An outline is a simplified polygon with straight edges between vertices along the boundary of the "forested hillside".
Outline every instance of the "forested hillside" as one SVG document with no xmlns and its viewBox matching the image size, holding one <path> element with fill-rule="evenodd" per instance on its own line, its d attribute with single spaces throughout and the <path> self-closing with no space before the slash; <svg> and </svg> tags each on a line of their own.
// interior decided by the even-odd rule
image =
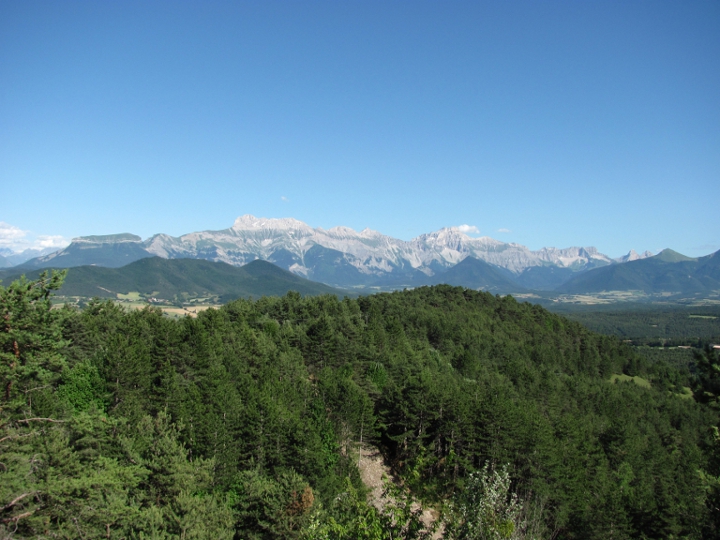
<svg viewBox="0 0 720 540">
<path fill-rule="evenodd" d="M 163 259 L 159 257 L 146 257 L 119 268 L 107 268 L 100 266 L 80 266 L 72 269 L 64 283 L 61 293 L 66 297 L 80 297 L 89 299 L 95 297 L 116 299 L 119 294 L 138 292 L 145 298 L 152 297 L 162 300 L 181 303 L 183 299 L 203 297 L 214 297 L 223 302 L 240 297 L 254 297 L 283 294 L 291 290 L 305 294 L 340 294 L 344 291 L 305 279 L 265 261 L 257 260 L 240 267 L 198 259 Z M 22 274 L 6 270 L 4 279 L 16 279 Z M 41 270 L 26 272 L 27 278 L 37 278 Z"/>
<path fill-rule="evenodd" d="M 95 301 L 83 310 L 50 308 L 49 296 L 60 284 L 60 275 L 1 289 L 0 538 L 136 538 L 351 539 L 420 538 L 424 534 L 406 506 L 408 493 L 441 511 L 447 538 L 716 538 L 718 455 L 712 429 L 719 422 L 710 398 L 701 403 L 685 398 L 671 366 L 649 363 L 615 337 L 602 336 L 537 306 L 457 287 L 441 286 L 342 300 L 330 295 L 304 298 L 295 293 L 253 301 L 241 300 L 180 320 L 169 319 L 153 308 L 129 312 L 108 301 Z M 403 485 L 395 490 L 396 507 L 380 512 L 367 504 L 357 468 L 357 450 L 361 441 L 379 446 Z M 613 373 L 639 377 L 651 387 L 610 381 Z"/>
</svg>

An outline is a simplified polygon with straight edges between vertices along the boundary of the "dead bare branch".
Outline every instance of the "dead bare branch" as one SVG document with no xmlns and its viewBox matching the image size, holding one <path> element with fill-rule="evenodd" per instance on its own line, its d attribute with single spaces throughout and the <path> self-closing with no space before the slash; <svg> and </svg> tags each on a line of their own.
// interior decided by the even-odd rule
<svg viewBox="0 0 720 540">
<path fill-rule="evenodd" d="M 34 511 L 30 511 L 19 515 L 4 519 L 0 520 L 0 522 L 5 523 L 15 522 L 16 523 L 21 519 L 28 517 L 34 513 Z"/>
<path fill-rule="evenodd" d="M 29 492 L 21 495 L 12 500 L 12 501 L 0 509 L 0 512 L 4 511 L 12 507 L 26 497 L 34 495 L 37 492 Z"/>
<path fill-rule="evenodd" d="M 1 443 L 7 440 L 11 440 L 21 438 L 37 435 L 37 432 L 31 432 L 33 433 L 14 435 L 9 435 L 2 438 L 0 438 L 0 443 Z"/>
<path fill-rule="evenodd" d="M 19 420 L 16 422 L 21 423 L 28 423 L 32 421 L 45 421 L 55 423 L 63 423 L 66 421 L 62 420 L 57 420 L 49 418 L 30 418 L 28 419 Z"/>
</svg>

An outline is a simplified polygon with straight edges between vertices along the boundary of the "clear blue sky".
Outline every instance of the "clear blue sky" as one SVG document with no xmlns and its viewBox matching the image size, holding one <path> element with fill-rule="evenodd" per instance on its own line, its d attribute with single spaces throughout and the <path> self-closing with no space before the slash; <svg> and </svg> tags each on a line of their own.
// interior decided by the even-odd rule
<svg viewBox="0 0 720 540">
<path fill-rule="evenodd" d="M 484 235 L 537 248 L 549 246 L 593 245 L 608 255 L 670 247 L 694 257 L 720 249 L 720 1 L 491 1 L 147 1 L 0 1 L 0 242 L 31 242 L 48 237 L 132 232 L 146 238 L 159 231 L 173 235 L 229 227 L 237 216 L 294 217 L 316 227 L 368 227 L 405 240 L 453 224 L 474 226 Z"/>
</svg>

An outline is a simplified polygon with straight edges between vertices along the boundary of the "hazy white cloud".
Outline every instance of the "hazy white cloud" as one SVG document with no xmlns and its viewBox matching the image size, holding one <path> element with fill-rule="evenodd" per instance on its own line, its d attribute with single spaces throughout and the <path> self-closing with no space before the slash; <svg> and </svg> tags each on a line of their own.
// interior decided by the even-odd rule
<svg viewBox="0 0 720 540">
<path fill-rule="evenodd" d="M 505 228 L 501 228 L 496 231 L 499 233 L 508 233 L 513 232 L 509 229 Z"/>
<path fill-rule="evenodd" d="M 20 229 L 19 228 L 4 222 L 0 222 L 0 246 L 11 247 L 26 243 L 25 238 L 27 236 L 27 232 Z"/>
<path fill-rule="evenodd" d="M 480 234 L 480 230 L 475 226 L 464 224 L 457 227 L 457 229 L 461 232 L 467 234 Z"/>
<path fill-rule="evenodd" d="M 40 249 L 51 248 L 61 248 L 69 245 L 69 241 L 63 237 L 59 235 L 39 235 L 36 239 L 32 247 Z"/>
<path fill-rule="evenodd" d="M 66 246 L 71 242 L 59 235 L 35 235 L 30 232 L 4 222 L 0 222 L 0 246 L 9 249 L 14 252 L 21 252 L 27 249 L 33 249 L 62 248 Z"/>
<path fill-rule="evenodd" d="M 290 200 L 287 197 L 283 196 L 281 196 L 281 200 L 285 202 L 287 202 Z"/>
</svg>

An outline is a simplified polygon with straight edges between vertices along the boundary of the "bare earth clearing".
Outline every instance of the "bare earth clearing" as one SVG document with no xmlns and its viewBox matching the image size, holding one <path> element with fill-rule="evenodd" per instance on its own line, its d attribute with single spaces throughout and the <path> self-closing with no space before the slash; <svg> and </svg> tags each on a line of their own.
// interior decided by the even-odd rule
<svg viewBox="0 0 720 540">
<path fill-rule="evenodd" d="M 371 491 L 368 502 L 381 512 L 389 503 L 395 502 L 384 494 L 384 481 L 389 480 L 396 484 L 400 483 L 393 476 L 391 470 L 384 461 L 383 457 L 377 448 L 367 445 L 362 445 L 360 452 L 359 464 L 359 469 L 362 481 Z M 437 519 L 439 515 L 437 511 L 431 508 L 424 508 L 422 514 L 421 520 L 427 528 L 432 525 Z M 442 538 L 442 526 L 440 530 L 434 533 L 432 537 L 434 539 Z M 420 503 L 415 501 L 411 507 L 413 511 L 420 507 Z"/>
</svg>

